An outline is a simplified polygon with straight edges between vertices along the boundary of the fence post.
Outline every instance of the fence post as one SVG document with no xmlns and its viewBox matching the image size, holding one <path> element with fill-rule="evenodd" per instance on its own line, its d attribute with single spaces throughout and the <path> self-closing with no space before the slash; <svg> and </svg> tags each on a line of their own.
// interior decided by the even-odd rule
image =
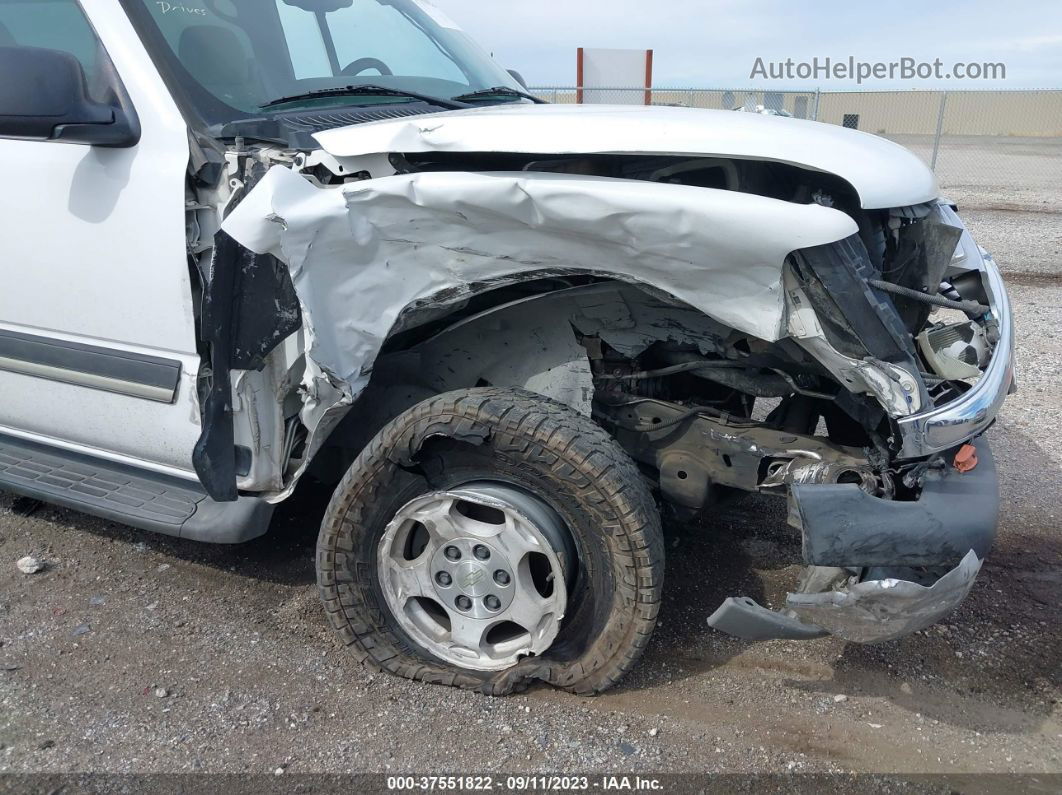
<svg viewBox="0 0 1062 795">
<path fill-rule="evenodd" d="M 557 104 L 558 100 L 558 90 L 557 88 L 553 88 L 552 100 L 552 104 Z"/>
<path fill-rule="evenodd" d="M 816 88 L 812 118 L 813 121 L 818 121 L 818 120 L 821 92 L 821 88 Z"/>
<path fill-rule="evenodd" d="M 584 79 L 584 63 L 585 57 L 584 52 L 584 48 L 581 47 L 577 49 L 577 76 L 576 99 L 576 104 L 583 104 L 584 95 L 583 91 Z"/>
<path fill-rule="evenodd" d="M 942 92 L 939 108 L 933 147 L 931 162 L 931 170 L 935 172 L 936 170 L 943 125 L 945 115 L 948 93 L 946 90 Z"/>
<path fill-rule="evenodd" d="M 695 94 L 694 89 L 691 88 L 688 93 L 688 106 L 691 108 L 695 107 Z"/>
</svg>

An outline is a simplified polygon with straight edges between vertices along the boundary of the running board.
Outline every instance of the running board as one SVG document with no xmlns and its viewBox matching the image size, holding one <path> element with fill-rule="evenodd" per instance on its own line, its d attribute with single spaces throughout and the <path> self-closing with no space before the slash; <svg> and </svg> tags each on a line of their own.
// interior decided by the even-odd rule
<svg viewBox="0 0 1062 795">
<path fill-rule="evenodd" d="M 181 538 L 210 543 L 231 544 L 242 543 L 266 534 L 274 506 L 256 497 L 240 497 L 236 502 L 220 503 L 213 501 L 197 483 L 50 447 L 0 434 L 0 489 L 65 507 L 141 529 Z"/>
</svg>

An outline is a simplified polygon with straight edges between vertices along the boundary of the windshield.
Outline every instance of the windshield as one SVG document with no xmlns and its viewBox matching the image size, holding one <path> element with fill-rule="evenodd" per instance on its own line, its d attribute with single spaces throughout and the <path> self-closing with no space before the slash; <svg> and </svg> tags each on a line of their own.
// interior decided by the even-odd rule
<svg viewBox="0 0 1062 795">
<path fill-rule="evenodd" d="M 434 97 L 448 98 L 499 86 L 521 89 L 518 83 L 429 0 L 124 0 L 160 67 L 208 125 L 267 114 L 263 108 L 279 99 L 342 87 L 372 85 Z M 362 105 L 415 101 L 401 96 L 378 96 L 363 92 L 358 96 L 296 98 L 267 112 L 342 105 Z"/>
</svg>

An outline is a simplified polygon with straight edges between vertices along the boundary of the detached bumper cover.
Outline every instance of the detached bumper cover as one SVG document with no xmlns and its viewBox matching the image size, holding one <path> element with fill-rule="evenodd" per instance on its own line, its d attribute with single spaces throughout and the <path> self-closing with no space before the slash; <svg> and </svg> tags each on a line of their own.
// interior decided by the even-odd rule
<svg viewBox="0 0 1062 795">
<path fill-rule="evenodd" d="M 877 643 L 902 637 L 934 624 L 955 609 L 966 598 L 995 536 L 999 507 L 998 480 L 988 443 L 977 439 L 979 465 L 966 475 L 953 470 L 927 483 L 918 502 L 892 502 L 870 497 L 852 485 L 794 485 L 792 495 L 803 526 L 805 561 L 810 565 L 845 568 L 947 566 L 953 568 L 929 587 L 899 578 L 887 578 L 847 584 L 835 590 L 813 593 L 789 593 L 784 612 L 771 611 L 746 598 L 730 598 L 707 620 L 711 627 L 750 640 L 815 638 L 828 633 L 859 643 Z"/>
<path fill-rule="evenodd" d="M 804 640 L 823 637 L 829 634 L 826 630 L 812 624 L 805 623 L 789 612 L 772 611 L 747 597 L 729 597 L 708 619 L 708 624 L 715 629 L 733 636 L 753 641 L 778 639 L 791 640 Z"/>
<path fill-rule="evenodd" d="M 848 586 L 841 590 L 810 594 L 789 593 L 785 612 L 772 611 L 747 598 L 731 597 L 707 619 L 710 626 L 731 635 L 750 640 L 786 639 L 805 640 L 832 634 L 852 642 L 868 644 L 897 639 L 935 624 L 955 609 L 967 596 L 983 563 L 972 549 L 956 567 L 929 587 L 912 582 L 892 578 L 867 581 Z"/>
<path fill-rule="evenodd" d="M 841 567 L 903 566 L 954 566 L 972 549 L 983 559 L 989 551 L 996 535 L 999 510 L 998 479 L 994 459 L 987 441 L 982 438 L 974 442 L 979 463 L 975 469 L 964 474 L 950 468 L 943 474 L 930 475 L 917 502 L 894 502 L 873 497 L 852 484 L 796 484 L 791 487 L 791 495 L 803 529 L 803 555 L 807 565 Z"/>
<path fill-rule="evenodd" d="M 957 567 L 929 587 L 897 579 L 889 579 L 861 582 L 844 590 L 812 594 L 788 594 L 786 605 L 798 619 L 847 640 L 860 643 L 876 643 L 900 638 L 936 623 L 955 609 L 967 596 L 981 567 L 981 561 L 972 549 Z"/>
</svg>

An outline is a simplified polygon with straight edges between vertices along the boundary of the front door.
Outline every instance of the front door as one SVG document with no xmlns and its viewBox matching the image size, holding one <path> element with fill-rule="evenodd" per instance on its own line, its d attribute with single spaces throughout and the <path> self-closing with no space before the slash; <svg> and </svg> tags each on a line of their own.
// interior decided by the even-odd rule
<svg viewBox="0 0 1062 795">
<path fill-rule="evenodd" d="M 127 149 L 0 137 L 0 432 L 194 479 L 190 455 L 200 432 L 195 382 L 198 365 L 185 228 L 185 177 L 188 159 L 187 127 L 117 0 L 93 0 L 83 6 L 76 0 L 0 0 L 0 47 L 40 47 L 72 53 L 83 66 L 88 94 L 101 99 L 121 81 L 142 127 L 139 143 Z M 19 74 L 6 74 L 3 81 L 18 81 Z"/>
</svg>

